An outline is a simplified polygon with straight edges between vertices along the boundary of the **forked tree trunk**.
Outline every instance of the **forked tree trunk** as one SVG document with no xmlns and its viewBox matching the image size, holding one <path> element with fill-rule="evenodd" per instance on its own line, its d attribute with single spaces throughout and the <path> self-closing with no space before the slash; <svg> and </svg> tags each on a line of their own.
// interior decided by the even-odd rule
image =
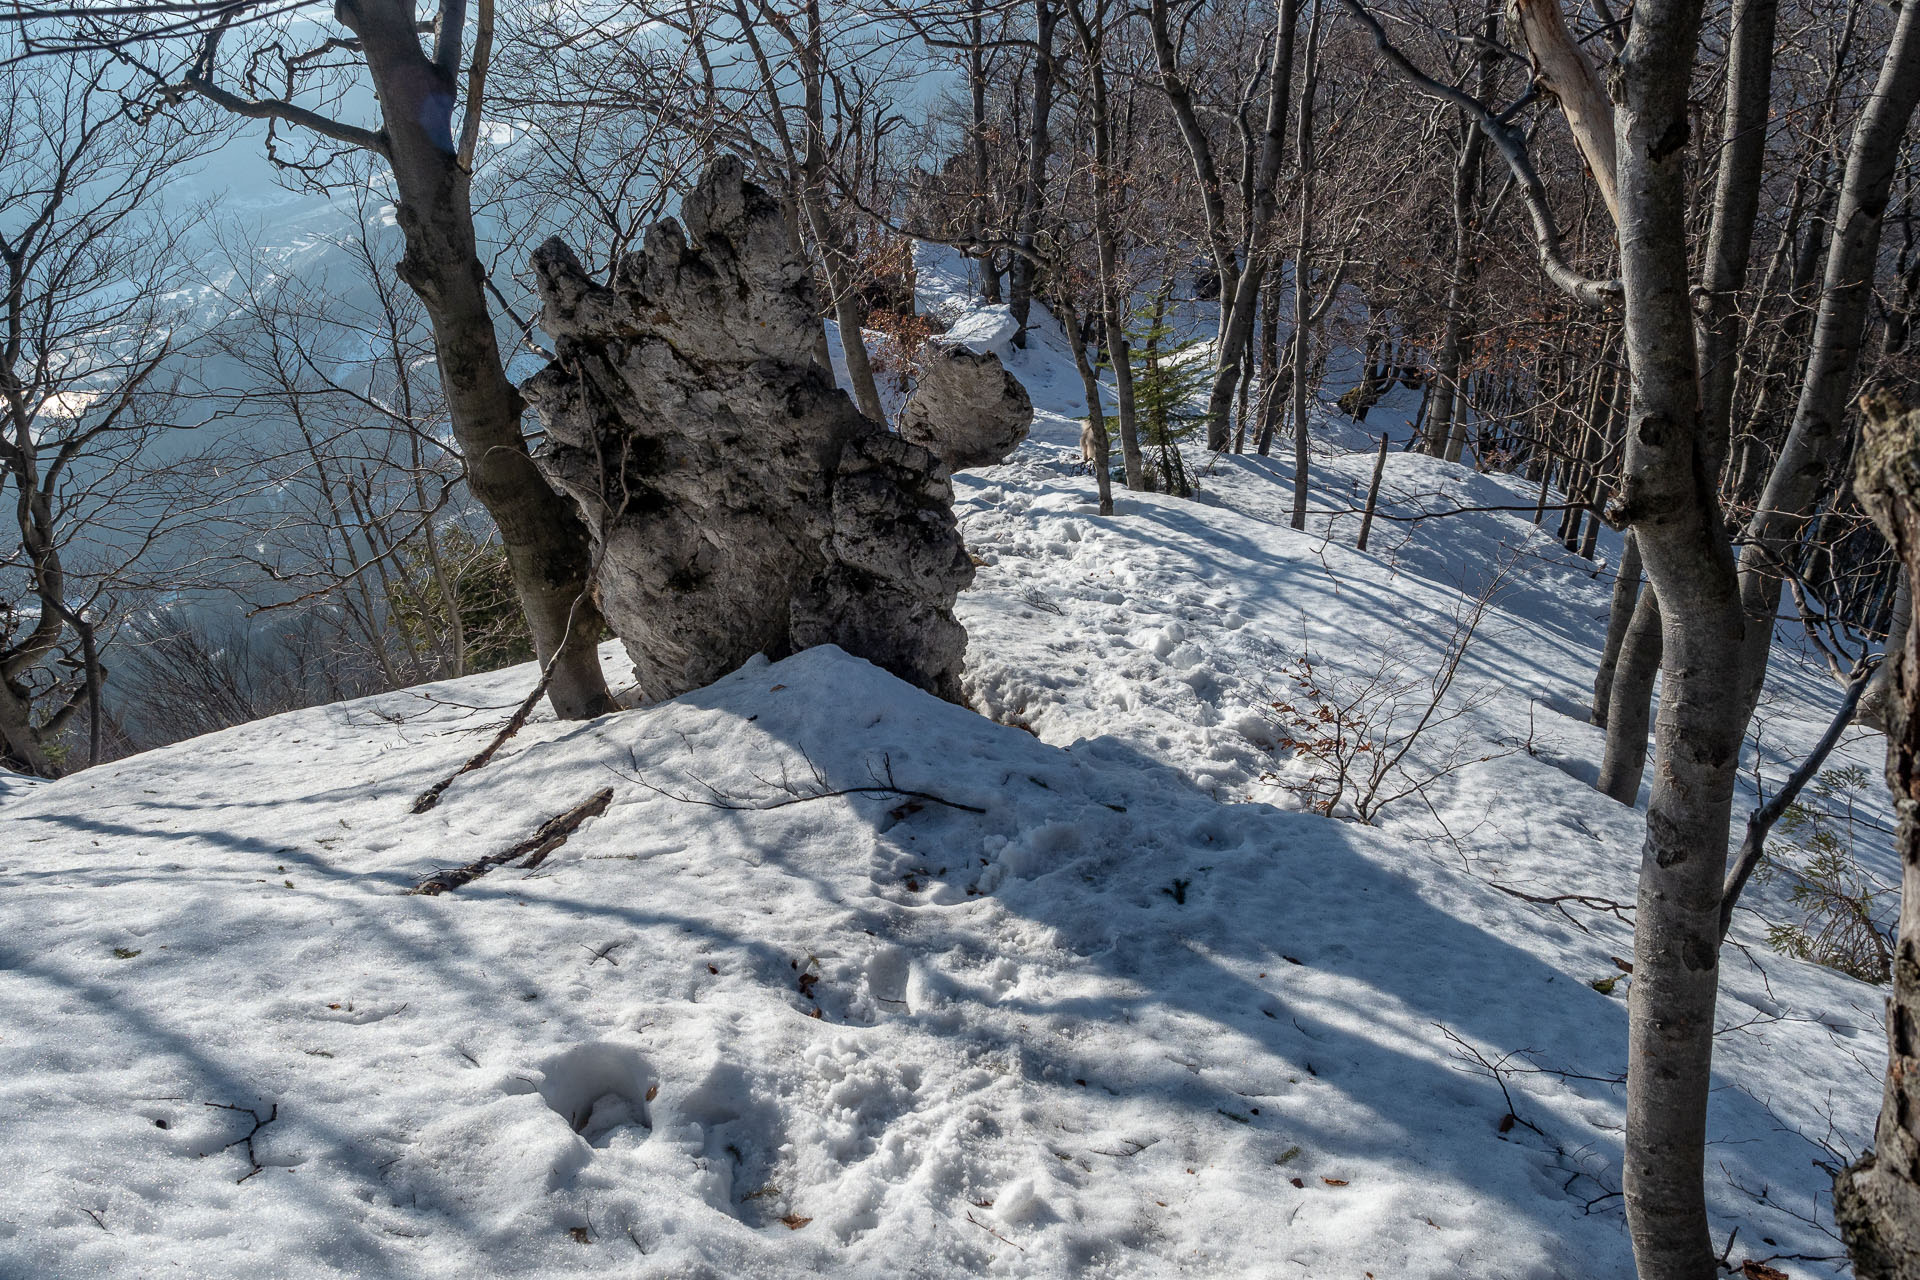
<svg viewBox="0 0 1920 1280">
<path fill-rule="evenodd" d="M 1268 236 L 1276 214 L 1276 190 L 1283 154 L 1295 35 L 1300 0 L 1281 0 L 1278 11 L 1275 44 L 1268 72 L 1269 92 L 1261 147 L 1253 182 L 1253 197 L 1246 237 L 1246 262 L 1230 293 L 1223 280 L 1221 342 L 1216 357 L 1216 374 L 1208 397 L 1208 448 L 1217 452 L 1228 447 L 1228 418 L 1236 388 L 1250 380 L 1248 367 L 1259 304 Z"/>
<path fill-rule="evenodd" d="M 1744 535 L 1740 562 L 1743 596 L 1749 616 L 1755 620 L 1740 658 L 1744 676 L 1743 705 L 1749 716 L 1759 700 L 1771 639 L 1771 622 L 1782 594 L 1781 564 L 1789 564 L 1848 441 L 1844 411 L 1864 343 L 1882 224 L 1895 171 L 1908 152 L 1904 145 L 1908 123 L 1920 99 L 1920 4 L 1902 5 L 1875 87 L 1863 109 L 1849 149 L 1834 222 L 1811 348 L 1791 429 Z"/>
<path fill-rule="evenodd" d="M 1706 455 L 1702 466 L 1717 477 L 1723 467 L 1729 439 L 1740 328 L 1738 296 L 1745 283 L 1763 171 L 1777 0 L 1740 0 L 1731 14 L 1729 86 L 1722 129 L 1726 147 L 1717 177 L 1706 251 L 1701 308 L 1697 308 L 1695 332 Z M 1630 805 L 1640 783 L 1645 757 L 1645 734 L 1650 708 L 1626 707 L 1605 721 L 1609 731 L 1600 789 Z M 1636 671 L 1632 681 L 1619 685 L 1614 696 L 1652 697 L 1651 668 Z M 1770 626 L 1757 633 L 1763 646 L 1772 639 Z M 1592 144 L 1612 149 L 1614 140 L 1609 136 Z"/>
<path fill-rule="evenodd" d="M 1888 737 L 1885 773 L 1899 821 L 1894 841 L 1902 862 L 1901 905 L 1892 971 L 1892 993 L 1886 1004 L 1889 1063 L 1873 1149 L 1835 1178 L 1834 1211 L 1859 1280 L 1913 1280 L 1920 1275 L 1920 634 L 1908 628 L 1897 651 L 1889 649 L 1887 663 L 1894 668 L 1885 715 Z M 1920 412 L 1900 414 L 1888 403 L 1870 405 L 1856 470 L 1855 492 L 1895 552 L 1910 590 L 1920 579 Z"/>
<path fill-rule="evenodd" d="M 469 488 L 497 524 L 539 659 L 550 666 L 549 699 L 561 718 L 589 718 L 614 708 L 600 669 L 597 646 L 605 624 L 589 589 L 590 556 L 587 533 L 578 512 L 546 483 L 533 464 L 520 426 L 525 404 L 503 369 L 474 235 L 469 175 L 459 160 L 451 132 L 452 76 L 424 55 L 412 5 L 393 0 L 342 0 L 339 17 L 360 39 L 382 113 L 387 154 L 400 198 L 395 212 L 407 248 L 398 270 L 428 312 L 451 424 L 462 451 Z"/>
</svg>

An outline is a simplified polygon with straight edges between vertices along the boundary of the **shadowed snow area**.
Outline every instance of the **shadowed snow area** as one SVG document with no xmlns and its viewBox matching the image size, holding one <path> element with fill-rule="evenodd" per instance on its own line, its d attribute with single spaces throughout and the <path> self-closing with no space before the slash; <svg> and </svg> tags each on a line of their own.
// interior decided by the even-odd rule
<svg viewBox="0 0 1920 1280">
<path fill-rule="evenodd" d="M 536 677 L 527 667 L 276 717 L 0 797 L 0 1276 L 902 1276 L 1593 1277 L 1631 1273 L 1618 1199 L 1629 925 L 1602 905 L 1537 905 L 1494 887 L 1631 904 L 1640 818 L 1589 789 L 1601 737 L 1583 718 L 1611 578 L 1509 512 L 1377 525 L 1371 552 L 1353 551 L 1367 442 L 1330 431 L 1308 532 L 1286 528 L 1291 471 L 1276 459 L 1194 457 L 1199 501 L 1122 493 L 1111 521 L 1092 514 L 1093 481 L 1077 468 L 1078 385 L 1054 332 L 1008 361 L 1036 401 L 1034 434 L 1009 463 L 956 480 L 963 529 L 983 568 L 958 610 L 971 635 L 966 688 L 985 715 L 939 701 L 832 647 L 748 667 L 674 701 L 585 723 L 535 722 L 419 817 L 410 801 L 481 746 Z M 1867 1135 L 1885 1058 L 1875 989 L 1765 950 L 1759 917 L 1742 917 L 1724 967 L 1708 1177 L 1717 1239 L 1800 1277 L 1843 1274 L 1830 1237 L 1822 1161 Z M 1419 757 L 1460 766 L 1362 826 L 1300 812 L 1302 771 L 1267 716 L 1302 654 L 1326 682 L 1370 671 L 1387 649 L 1421 672 L 1445 649 L 1453 620 L 1498 564 L 1509 569 L 1458 679 L 1469 705 Z M 1531 503 L 1517 483 L 1397 452 L 1387 470 L 1391 513 Z M 1782 656 L 1758 754 L 1768 782 L 1819 733 L 1835 700 L 1828 681 Z M 533 871 L 503 866 L 437 898 L 403 893 L 432 871 L 500 852 L 607 786 L 613 802 Z M 991 345 L 994 317 L 934 297 Z M 1859 738 L 1842 755 L 1872 763 L 1878 739 Z"/>
</svg>

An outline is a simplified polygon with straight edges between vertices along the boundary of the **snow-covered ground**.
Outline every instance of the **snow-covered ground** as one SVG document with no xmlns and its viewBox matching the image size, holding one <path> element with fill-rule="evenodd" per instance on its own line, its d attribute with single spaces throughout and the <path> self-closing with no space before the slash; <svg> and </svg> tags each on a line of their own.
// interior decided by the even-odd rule
<svg viewBox="0 0 1920 1280">
<path fill-rule="evenodd" d="M 1077 462 L 1079 385 L 1055 333 L 1011 359 L 1039 408 L 1033 439 L 1007 464 L 955 480 L 978 583 L 962 600 L 974 711 L 940 702 L 833 648 L 757 664 L 674 702 L 573 725 L 539 719 L 419 817 L 409 802 L 478 748 L 535 678 L 526 667 L 263 721 L 0 796 L 0 1276 L 831 1276 L 1590 1277 L 1631 1273 L 1618 1196 L 1629 925 L 1603 904 L 1632 902 L 1639 820 L 1589 787 L 1601 740 L 1583 716 L 1610 585 L 1605 569 L 1563 552 L 1519 511 L 1380 523 L 1368 553 L 1352 549 L 1370 454 L 1323 452 L 1307 533 L 1287 529 L 1291 470 L 1278 459 L 1206 459 L 1198 500 L 1124 494 L 1103 520 Z M 1725 967 L 1708 1181 L 1719 1240 L 1800 1277 L 1843 1273 L 1826 1213 L 1824 1161 L 1866 1139 L 1884 1060 L 1876 990 L 1766 950 L 1758 917 L 1743 917 Z M 1317 706 L 1300 674 L 1331 698 L 1378 673 L 1419 690 L 1466 608 L 1505 569 L 1444 707 L 1460 712 L 1415 745 L 1404 776 L 1427 784 L 1365 825 L 1301 812 L 1315 770 L 1286 746 L 1274 703 Z M 1531 503 L 1515 483 L 1398 451 L 1388 459 L 1388 514 Z M 1760 766 L 1771 782 L 1831 714 L 1828 683 L 1788 654 L 1777 663 Z M 437 898 L 403 892 L 431 872 L 505 849 L 605 787 L 613 801 L 534 871 L 503 866 Z M 992 335 L 932 258 L 921 274 L 930 307 Z"/>
</svg>

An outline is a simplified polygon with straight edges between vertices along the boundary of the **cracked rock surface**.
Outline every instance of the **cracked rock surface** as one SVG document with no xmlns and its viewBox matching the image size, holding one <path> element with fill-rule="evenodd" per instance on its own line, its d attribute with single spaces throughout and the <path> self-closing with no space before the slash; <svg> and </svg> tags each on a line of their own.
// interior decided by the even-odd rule
<svg viewBox="0 0 1920 1280">
<path fill-rule="evenodd" d="M 974 351 L 959 345 L 932 346 L 917 376 L 915 390 L 904 407 L 899 428 L 901 437 L 934 453 L 953 471 L 996 465 L 1004 461 L 1027 436 L 1033 419 L 1033 407 L 1025 387 L 1005 368 L 997 355 Z"/>
<path fill-rule="evenodd" d="M 533 255 L 545 329 L 557 357 L 522 388 L 547 430 L 537 460 L 550 480 L 578 504 L 596 541 L 597 587 L 604 615 L 633 658 L 642 695 L 660 700 L 709 683 L 761 652 L 774 659 L 830 642 L 936 694 L 955 700 L 967 635 L 952 613 L 956 595 L 974 576 L 954 518 L 948 468 L 938 456 L 862 416 L 811 357 L 819 319 L 807 266 L 790 252 L 780 206 L 730 158 L 716 164 L 684 202 L 681 221 L 663 220 L 617 267 L 611 287 L 595 283 L 564 243 L 551 239 Z"/>
</svg>

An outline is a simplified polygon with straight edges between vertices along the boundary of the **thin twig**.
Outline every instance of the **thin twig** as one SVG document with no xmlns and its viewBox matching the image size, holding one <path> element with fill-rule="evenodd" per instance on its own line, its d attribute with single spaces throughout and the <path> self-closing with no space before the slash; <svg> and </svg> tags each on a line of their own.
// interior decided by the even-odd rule
<svg viewBox="0 0 1920 1280">
<path fill-rule="evenodd" d="M 1001 1241 L 1008 1244 L 1024 1253 L 1026 1249 L 974 1217 L 970 1210 L 966 1214 L 966 1220 L 975 1225 Z"/>
<path fill-rule="evenodd" d="M 1608 912 L 1625 923 L 1632 923 L 1627 913 L 1633 911 L 1632 906 L 1585 894 L 1566 894 L 1547 896 L 1534 895 L 1493 881 L 1483 881 L 1492 888 L 1526 902 L 1554 907 L 1569 921 L 1584 932 L 1591 931 L 1568 911 L 1565 904 L 1569 902 L 1592 910 Z"/>
<path fill-rule="evenodd" d="M 225 1103 L 204 1103 L 210 1108 L 227 1110 L 247 1115 L 254 1121 L 248 1132 L 223 1145 L 219 1150 L 223 1151 L 242 1144 L 250 1166 L 249 1172 L 236 1181 L 236 1186 L 263 1171 L 264 1166 L 258 1161 L 255 1149 L 255 1139 L 260 1131 L 277 1120 L 277 1103 L 271 1105 L 268 1116 L 262 1118 L 253 1109 Z"/>
<path fill-rule="evenodd" d="M 986 809 L 950 800 L 938 795 L 899 785 L 893 778 L 890 757 L 882 756 L 883 770 L 870 785 L 825 789 L 800 793 L 791 783 L 768 785 L 789 793 L 781 799 L 759 799 L 722 792 L 704 779 L 693 779 L 711 795 L 707 797 L 672 791 L 651 782 L 641 775 L 637 755 L 630 752 L 633 773 L 624 773 L 608 766 L 616 775 L 653 793 L 677 802 L 730 811 L 764 811 L 831 798 L 859 795 L 882 795 L 920 801 L 974 814 L 985 814 Z M 813 770 L 817 781 L 821 777 L 817 765 Z"/>
</svg>

